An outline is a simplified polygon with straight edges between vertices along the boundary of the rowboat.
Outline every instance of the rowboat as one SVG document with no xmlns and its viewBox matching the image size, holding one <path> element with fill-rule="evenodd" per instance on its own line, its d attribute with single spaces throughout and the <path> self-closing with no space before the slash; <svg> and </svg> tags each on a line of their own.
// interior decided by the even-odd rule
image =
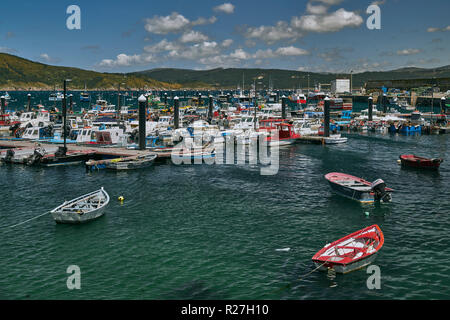
<svg viewBox="0 0 450 320">
<path fill-rule="evenodd" d="M 109 202 L 110 198 L 107 192 L 106 192 L 103 187 L 101 189 L 87 194 L 66 202 L 51 211 L 52 216 L 57 223 L 62 223 L 75 224 L 87 222 L 97 218 L 103 215 L 105 208 Z"/>
<path fill-rule="evenodd" d="M 157 157 L 157 155 L 147 154 L 149 155 L 143 155 L 131 158 L 119 159 L 113 159 L 105 164 L 105 165 L 107 169 L 118 170 L 127 170 L 145 168 L 151 166 L 154 162 Z"/>
<path fill-rule="evenodd" d="M 400 155 L 399 159 L 400 157 L 401 165 L 403 166 L 415 168 L 426 169 L 437 170 L 440 166 L 440 165 L 444 160 L 441 158 L 427 158 L 421 157 L 414 155 Z"/>
<path fill-rule="evenodd" d="M 122 158 L 118 158 L 102 160 L 91 160 L 86 163 L 86 170 L 89 171 L 102 169 L 121 170 L 127 170 L 145 168 L 151 166 L 154 162 L 158 155 L 148 154 L 146 155 L 141 155 Z"/>
<path fill-rule="evenodd" d="M 330 268 L 334 269 L 337 273 L 345 274 L 364 267 L 370 264 L 375 260 L 378 253 L 384 243 L 384 236 L 378 225 L 373 225 L 348 235 L 338 240 L 326 245 L 311 258 L 318 269 L 324 271 Z"/>
<path fill-rule="evenodd" d="M 362 203 L 372 203 L 376 201 L 390 202 L 392 198 L 391 194 L 394 190 L 386 187 L 385 183 L 382 179 L 378 179 L 372 183 L 361 178 L 346 174 L 333 172 L 325 175 L 325 179 L 327 179 L 333 191 L 340 195 L 350 199 L 356 200 Z"/>
</svg>

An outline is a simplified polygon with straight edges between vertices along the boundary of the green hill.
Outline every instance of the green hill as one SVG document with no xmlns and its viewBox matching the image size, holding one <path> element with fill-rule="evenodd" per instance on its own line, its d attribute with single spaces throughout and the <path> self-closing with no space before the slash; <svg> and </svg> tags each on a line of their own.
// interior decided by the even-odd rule
<svg viewBox="0 0 450 320">
<path fill-rule="evenodd" d="M 244 84 L 246 89 L 257 79 L 260 87 L 265 86 L 267 89 L 270 81 L 274 88 L 306 88 L 308 85 L 308 75 L 309 77 L 309 86 L 313 87 L 315 83 L 330 84 L 333 79 L 340 78 L 349 78 L 350 74 L 317 73 L 275 69 L 236 69 L 232 68 L 226 69 L 220 68 L 202 71 L 183 69 L 155 69 L 134 73 L 132 75 L 148 77 L 161 81 L 172 83 L 178 83 L 185 87 L 205 87 L 228 88 L 235 88 L 242 85 L 243 74 L 244 76 Z M 446 66 L 434 69 L 406 68 L 391 71 L 373 72 L 368 72 L 353 74 L 353 88 L 362 87 L 368 80 L 388 80 L 411 79 L 441 78 L 450 77 L 450 66 Z"/>
<path fill-rule="evenodd" d="M 330 84 L 335 78 L 350 78 L 349 74 L 318 73 L 275 69 L 261 69 L 219 68 L 208 70 L 199 70 L 162 68 L 130 73 L 103 73 L 68 67 L 52 66 L 28 60 L 8 54 L 0 53 L 0 89 L 7 90 L 41 89 L 52 90 L 55 85 L 60 89 L 64 79 L 72 79 L 70 89 L 84 89 L 85 82 L 89 90 L 116 90 L 119 83 L 126 83 L 121 87 L 137 89 L 146 87 L 150 89 L 202 88 L 206 89 L 219 88 L 235 88 L 242 85 L 243 77 L 246 90 L 257 79 L 257 88 L 268 88 L 271 83 L 273 88 L 279 88 L 290 89 L 307 87 L 309 78 L 309 86 L 313 88 L 315 84 Z M 405 68 L 389 71 L 357 73 L 353 75 L 353 88 L 362 87 L 368 80 L 392 80 L 415 79 L 450 78 L 450 65 L 433 69 L 412 68 Z"/>
<path fill-rule="evenodd" d="M 177 89 L 179 85 L 170 84 L 155 80 L 148 77 L 139 77 L 115 73 L 102 73 L 84 70 L 76 68 L 52 66 L 32 61 L 8 54 L 0 53 L 0 88 L 8 90 L 27 90 L 30 88 L 37 90 L 43 89 L 48 90 L 53 90 L 55 84 L 58 88 L 62 87 L 64 79 L 71 79 L 70 86 L 71 89 L 84 89 L 85 83 L 88 89 L 97 89 L 101 90 L 116 89 L 119 83 L 125 83 L 121 88 L 143 88 L 146 86 L 149 88 L 154 88 Z"/>
</svg>

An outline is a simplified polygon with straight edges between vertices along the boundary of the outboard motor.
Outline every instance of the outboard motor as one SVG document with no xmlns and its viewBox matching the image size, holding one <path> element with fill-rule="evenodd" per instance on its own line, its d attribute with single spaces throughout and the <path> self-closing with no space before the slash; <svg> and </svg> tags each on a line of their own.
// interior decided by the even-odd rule
<svg viewBox="0 0 450 320">
<path fill-rule="evenodd" d="M 55 152 L 55 157 L 62 157 L 66 155 L 67 151 L 67 146 L 66 148 L 61 146 L 57 148 L 59 149 Z"/>
<path fill-rule="evenodd" d="M 43 158 L 46 153 L 44 149 L 40 147 L 36 147 L 33 154 L 30 158 L 27 159 L 27 165 L 33 165 L 39 162 L 41 158 Z"/>
<path fill-rule="evenodd" d="M 377 179 L 376 181 L 372 182 L 371 187 L 372 191 L 376 194 L 375 195 L 374 197 L 376 201 L 390 202 L 392 198 L 390 194 L 385 190 L 386 186 L 385 182 L 381 179 Z"/>
<path fill-rule="evenodd" d="M 6 153 L 6 155 L 3 160 L 5 161 L 3 162 L 10 163 L 12 158 L 13 158 L 15 154 L 14 150 L 10 149 L 8 149 Z"/>
</svg>

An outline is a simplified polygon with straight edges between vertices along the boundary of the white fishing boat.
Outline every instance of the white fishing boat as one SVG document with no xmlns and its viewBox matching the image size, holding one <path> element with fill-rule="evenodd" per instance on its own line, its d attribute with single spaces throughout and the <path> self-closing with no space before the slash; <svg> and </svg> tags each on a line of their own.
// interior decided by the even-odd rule
<svg viewBox="0 0 450 320">
<path fill-rule="evenodd" d="M 329 137 L 325 137 L 324 140 L 325 144 L 336 144 L 345 143 L 349 140 L 348 139 L 347 137 L 342 137 L 341 134 L 336 134 L 334 135 L 330 135 Z"/>
<path fill-rule="evenodd" d="M 59 92 L 55 93 L 51 93 L 49 96 L 49 101 L 62 101 L 64 97 L 63 93 Z"/>
<path fill-rule="evenodd" d="M 102 216 L 106 207 L 110 200 L 108 193 L 102 188 L 101 189 L 87 194 L 66 202 L 51 211 L 51 213 L 56 223 L 62 223 L 75 224 L 87 222 Z"/>
</svg>

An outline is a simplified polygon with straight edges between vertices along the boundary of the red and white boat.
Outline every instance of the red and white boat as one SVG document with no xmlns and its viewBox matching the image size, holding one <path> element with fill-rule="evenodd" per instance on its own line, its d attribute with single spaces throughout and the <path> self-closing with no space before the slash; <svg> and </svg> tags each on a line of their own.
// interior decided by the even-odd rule
<svg viewBox="0 0 450 320">
<path fill-rule="evenodd" d="M 299 141 L 302 135 L 295 133 L 293 125 L 286 123 L 275 123 L 275 125 L 278 131 L 278 139 L 272 136 L 270 136 L 266 138 L 268 142 L 269 146 L 279 146 L 290 145 L 295 143 Z"/>
<path fill-rule="evenodd" d="M 414 155 L 400 155 L 400 159 L 402 166 L 410 167 L 414 168 L 425 169 L 437 170 L 440 166 L 440 165 L 444 160 L 441 158 L 427 158 L 421 157 Z"/>
<path fill-rule="evenodd" d="M 345 274 L 364 267 L 372 263 L 375 259 L 384 242 L 384 236 L 378 225 L 373 225 L 348 235 L 338 240 L 326 245 L 318 252 L 314 255 L 312 259 L 314 263 L 320 270 L 325 271 L 329 268 L 333 269 L 338 273 Z"/>
</svg>

